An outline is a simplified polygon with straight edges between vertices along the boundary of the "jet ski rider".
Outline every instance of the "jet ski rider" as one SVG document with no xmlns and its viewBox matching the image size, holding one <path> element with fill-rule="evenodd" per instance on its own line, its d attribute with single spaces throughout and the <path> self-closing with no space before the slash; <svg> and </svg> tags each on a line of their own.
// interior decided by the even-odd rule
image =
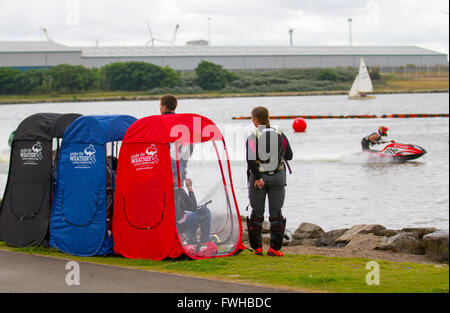
<svg viewBox="0 0 450 313">
<path fill-rule="evenodd" d="M 382 137 L 387 137 L 387 133 L 390 129 L 384 126 L 380 126 L 378 130 L 378 132 L 375 132 L 363 138 L 361 142 L 363 152 L 364 151 L 371 151 L 370 146 L 378 144 L 381 144 L 389 142 L 395 142 L 392 140 L 388 141 L 384 141 Z"/>
</svg>

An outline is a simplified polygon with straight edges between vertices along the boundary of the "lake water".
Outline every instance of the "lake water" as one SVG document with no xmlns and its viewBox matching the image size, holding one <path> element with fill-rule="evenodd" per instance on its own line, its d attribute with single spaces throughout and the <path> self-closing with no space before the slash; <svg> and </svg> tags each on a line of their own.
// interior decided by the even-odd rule
<svg viewBox="0 0 450 313">
<path fill-rule="evenodd" d="M 287 194 L 283 212 L 287 219 L 287 226 L 292 232 L 302 222 L 311 222 L 319 225 L 325 230 L 349 227 L 356 224 L 381 224 L 389 228 L 416 227 L 433 227 L 448 229 L 449 221 L 449 118 L 419 118 L 415 119 L 341 119 L 307 120 L 308 126 L 306 133 L 294 133 L 291 126 L 293 120 L 273 120 L 272 124 L 278 126 L 286 133 L 294 152 L 294 159 L 291 163 L 293 174 L 288 176 Z M 363 101 L 348 100 L 346 96 L 329 96 L 199 99 L 180 100 L 177 112 L 202 114 L 213 120 L 224 133 L 230 153 L 234 185 L 241 214 L 249 216 L 250 212 L 245 210 L 248 203 L 246 179 L 245 140 L 252 127 L 251 121 L 234 121 L 231 116 L 248 116 L 254 106 L 266 106 L 272 115 L 341 115 L 409 113 L 449 113 L 449 93 L 431 94 L 410 94 L 378 95 L 376 99 Z M 158 101 L 126 101 L 122 102 L 62 103 L 11 105 L 0 106 L 0 196 L 4 191 L 8 173 L 9 151 L 7 143 L 9 135 L 23 119 L 32 114 L 42 112 L 94 114 L 129 114 L 139 118 L 159 113 Z M 360 151 L 361 138 L 376 130 L 381 123 L 391 128 L 390 137 L 400 142 L 417 144 L 429 151 L 425 156 L 415 161 L 403 163 L 372 162 L 363 157 L 354 154 Z"/>
</svg>

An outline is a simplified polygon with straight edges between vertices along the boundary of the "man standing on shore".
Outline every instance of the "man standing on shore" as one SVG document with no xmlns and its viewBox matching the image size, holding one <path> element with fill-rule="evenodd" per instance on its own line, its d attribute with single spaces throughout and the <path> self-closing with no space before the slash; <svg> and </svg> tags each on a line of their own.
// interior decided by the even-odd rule
<svg viewBox="0 0 450 313">
<path fill-rule="evenodd" d="M 193 152 L 194 146 L 191 144 L 187 145 L 183 145 L 179 146 L 178 150 L 178 156 L 180 164 L 185 170 L 181 178 L 181 182 L 184 183 L 186 178 L 187 168 L 187 164 L 189 159 Z M 160 112 L 162 115 L 171 114 L 176 114 L 175 109 L 176 111 L 177 105 L 177 98 L 173 95 L 168 94 L 161 97 L 160 100 Z M 172 144 L 170 144 L 171 153 L 171 157 L 174 158 L 177 154 L 174 150 L 175 146 Z"/>
<path fill-rule="evenodd" d="M 160 113 L 164 115 L 165 114 L 175 114 L 175 111 L 177 107 L 177 99 L 175 96 L 171 95 L 165 95 L 160 98 Z"/>
</svg>

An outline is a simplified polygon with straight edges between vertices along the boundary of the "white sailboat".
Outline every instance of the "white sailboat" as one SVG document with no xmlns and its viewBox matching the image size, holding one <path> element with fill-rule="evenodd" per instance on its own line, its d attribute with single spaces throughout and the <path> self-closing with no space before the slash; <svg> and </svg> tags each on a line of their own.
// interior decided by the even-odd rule
<svg viewBox="0 0 450 313">
<path fill-rule="evenodd" d="M 349 99 L 372 99 L 376 97 L 367 95 L 367 93 L 373 92 L 373 86 L 371 81 L 370 76 L 363 58 L 361 58 L 360 61 L 359 73 L 357 75 L 350 90 L 348 95 Z"/>
</svg>

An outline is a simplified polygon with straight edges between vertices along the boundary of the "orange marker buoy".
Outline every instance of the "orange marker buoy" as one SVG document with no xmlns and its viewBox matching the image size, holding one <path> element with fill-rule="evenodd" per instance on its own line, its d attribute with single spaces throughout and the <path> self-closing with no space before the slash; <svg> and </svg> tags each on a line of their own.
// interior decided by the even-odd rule
<svg viewBox="0 0 450 313">
<path fill-rule="evenodd" d="M 295 132 L 304 132 L 306 130 L 307 126 L 307 125 L 304 119 L 302 118 L 298 118 L 296 119 L 295 119 L 292 125 L 293 128 Z"/>
</svg>

